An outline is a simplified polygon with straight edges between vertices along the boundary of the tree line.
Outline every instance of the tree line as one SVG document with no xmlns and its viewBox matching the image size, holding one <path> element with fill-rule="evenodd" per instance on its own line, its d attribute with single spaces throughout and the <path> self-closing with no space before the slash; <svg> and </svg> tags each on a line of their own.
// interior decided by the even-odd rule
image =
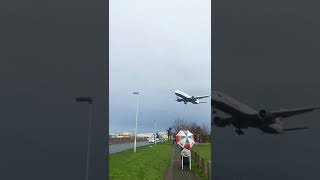
<svg viewBox="0 0 320 180">
<path fill-rule="evenodd" d="M 203 122 L 202 121 L 201 125 L 199 121 L 196 121 L 186 120 L 182 118 L 179 118 L 175 119 L 171 126 L 167 129 L 169 140 L 172 140 L 179 131 L 183 129 L 187 129 L 192 133 L 195 135 L 196 139 L 197 142 L 204 143 L 210 142 L 211 137 L 210 139 L 211 129 L 210 124 L 208 125 Z"/>
</svg>

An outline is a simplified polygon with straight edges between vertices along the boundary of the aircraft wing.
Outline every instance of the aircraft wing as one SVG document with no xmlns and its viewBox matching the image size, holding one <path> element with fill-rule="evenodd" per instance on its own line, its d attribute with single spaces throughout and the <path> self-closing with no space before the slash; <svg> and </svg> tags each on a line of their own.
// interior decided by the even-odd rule
<svg viewBox="0 0 320 180">
<path fill-rule="evenodd" d="M 292 131 L 301 130 L 308 129 L 308 127 L 304 126 L 305 127 L 301 127 L 289 128 L 285 128 L 284 131 Z"/>
<path fill-rule="evenodd" d="M 194 98 L 199 99 L 210 97 L 208 96 L 210 95 L 205 95 L 207 96 L 197 96 Z"/>
<path fill-rule="evenodd" d="M 288 110 L 272 111 L 270 112 L 273 117 L 280 117 L 284 118 L 292 116 L 301 114 L 313 111 L 320 108 L 319 106 L 315 107 L 301 108 Z"/>
</svg>

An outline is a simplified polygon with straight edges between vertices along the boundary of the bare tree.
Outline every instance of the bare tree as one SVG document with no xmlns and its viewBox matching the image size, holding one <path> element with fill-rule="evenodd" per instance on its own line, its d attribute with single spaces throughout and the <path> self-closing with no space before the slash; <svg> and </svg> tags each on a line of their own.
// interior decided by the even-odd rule
<svg viewBox="0 0 320 180">
<path fill-rule="evenodd" d="M 205 123 L 203 122 L 202 121 L 201 128 L 204 132 L 205 135 L 210 135 L 211 133 L 211 127 Z"/>
<path fill-rule="evenodd" d="M 203 122 L 202 121 L 201 125 L 199 121 L 188 121 L 184 119 L 180 118 L 178 118 L 173 122 L 173 126 L 172 133 L 173 131 L 176 133 L 180 131 L 182 129 L 187 129 L 196 136 L 196 141 L 201 142 L 206 142 L 210 141 L 210 126 Z"/>
<path fill-rule="evenodd" d="M 168 140 L 171 140 L 171 135 L 172 127 L 169 127 L 167 130 L 168 136 Z"/>
<path fill-rule="evenodd" d="M 172 126 L 176 133 L 177 132 L 178 132 L 182 129 L 188 128 L 188 124 L 186 120 L 181 118 L 177 118 L 173 123 L 173 126 Z"/>
</svg>

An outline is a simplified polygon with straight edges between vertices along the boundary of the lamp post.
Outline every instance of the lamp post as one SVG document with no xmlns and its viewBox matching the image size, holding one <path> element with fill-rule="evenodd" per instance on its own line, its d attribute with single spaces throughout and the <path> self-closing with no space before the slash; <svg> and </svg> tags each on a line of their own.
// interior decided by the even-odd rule
<svg viewBox="0 0 320 180">
<path fill-rule="evenodd" d="M 156 127 L 156 122 L 157 121 L 153 120 L 154 126 L 154 144 L 156 145 L 157 136 Z"/>
<path fill-rule="evenodd" d="M 137 95 L 137 99 L 136 112 L 136 117 L 135 128 L 135 132 L 134 147 L 134 152 L 136 152 L 136 143 L 137 129 L 138 115 L 138 104 L 139 100 L 138 102 L 139 92 L 133 92 L 134 95 Z"/>
<path fill-rule="evenodd" d="M 88 180 L 89 176 L 89 172 L 90 158 L 91 136 L 92 126 L 92 122 L 94 117 L 94 113 L 93 100 L 91 97 L 77 97 L 75 100 L 80 103 L 83 102 L 85 102 L 91 105 L 91 118 L 89 120 L 88 134 L 87 145 L 86 162 L 86 169 L 85 176 L 85 180 Z"/>
</svg>

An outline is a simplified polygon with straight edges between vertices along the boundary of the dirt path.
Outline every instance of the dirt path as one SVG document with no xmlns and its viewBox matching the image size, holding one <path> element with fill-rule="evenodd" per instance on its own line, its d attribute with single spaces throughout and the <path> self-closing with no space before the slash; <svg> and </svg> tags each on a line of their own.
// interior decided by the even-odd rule
<svg viewBox="0 0 320 180">
<path fill-rule="evenodd" d="M 180 149 L 175 145 L 173 145 L 172 148 L 172 155 L 171 160 L 165 175 L 164 178 L 164 180 L 198 180 L 198 179 L 186 166 L 183 171 L 181 168 L 180 151 Z"/>
</svg>

